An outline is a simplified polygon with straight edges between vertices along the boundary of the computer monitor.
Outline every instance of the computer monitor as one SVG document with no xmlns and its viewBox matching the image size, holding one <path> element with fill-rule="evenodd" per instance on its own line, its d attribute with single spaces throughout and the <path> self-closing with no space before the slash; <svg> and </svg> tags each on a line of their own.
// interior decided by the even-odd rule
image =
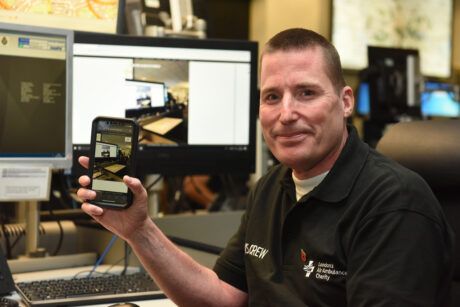
<svg viewBox="0 0 460 307">
<path fill-rule="evenodd" d="M 455 101 L 455 90 L 453 85 L 451 84 L 439 82 L 425 82 L 424 90 L 421 95 L 421 112 L 424 117 L 441 117 L 458 118 L 460 115 L 460 101 Z"/>
<path fill-rule="evenodd" d="M 418 50 L 412 49 L 389 48 L 383 47 L 368 46 L 368 59 L 369 65 L 366 80 L 369 84 L 370 106 L 370 116 L 372 120 L 383 122 L 391 122 L 398 121 L 401 116 L 417 116 L 420 109 L 419 92 L 421 77 L 419 66 Z"/>
<path fill-rule="evenodd" d="M 0 1 L 0 22 L 11 23 L 35 26 L 51 27 L 74 30 L 110 33 L 122 33 L 124 28 L 124 16 L 125 0 L 93 1 L 30 1 L 11 0 L 7 1 Z"/>
<path fill-rule="evenodd" d="M 74 49 L 73 141 L 75 156 L 86 153 L 89 144 L 92 119 L 97 116 L 131 117 L 137 119 L 141 127 L 141 137 L 138 156 L 139 174 L 180 174 L 238 172 L 253 173 L 255 166 L 255 125 L 257 102 L 257 43 L 247 41 L 183 39 L 100 34 L 76 31 Z M 164 106 L 139 104 L 132 91 L 133 82 L 137 84 L 165 84 L 167 101 Z"/>
<path fill-rule="evenodd" d="M 136 102 L 136 107 L 164 107 L 168 99 L 167 90 L 164 82 L 139 81 L 137 80 L 126 80 L 126 85 L 131 88 L 134 94 L 134 98 Z"/>
<path fill-rule="evenodd" d="M 40 164 L 49 165 L 56 169 L 70 169 L 72 162 L 71 122 L 71 95 L 73 35 L 73 31 L 0 23 L 0 163 Z"/>
</svg>

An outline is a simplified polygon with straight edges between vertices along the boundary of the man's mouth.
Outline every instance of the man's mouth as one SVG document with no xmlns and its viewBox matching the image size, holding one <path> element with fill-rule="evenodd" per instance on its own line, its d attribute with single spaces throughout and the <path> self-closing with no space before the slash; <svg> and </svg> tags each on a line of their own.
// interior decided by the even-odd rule
<svg viewBox="0 0 460 307">
<path fill-rule="evenodd" d="M 294 132 L 289 132 L 277 134 L 277 139 L 282 142 L 285 143 L 298 142 L 304 139 L 309 133 L 304 131 L 292 131 Z"/>
</svg>

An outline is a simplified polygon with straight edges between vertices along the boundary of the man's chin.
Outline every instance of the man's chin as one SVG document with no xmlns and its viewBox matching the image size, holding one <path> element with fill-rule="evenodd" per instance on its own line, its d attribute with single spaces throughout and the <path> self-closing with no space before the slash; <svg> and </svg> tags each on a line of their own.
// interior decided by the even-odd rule
<svg viewBox="0 0 460 307">
<path fill-rule="evenodd" d="M 288 155 L 277 158 L 279 162 L 288 167 L 294 169 L 302 169 L 306 167 L 309 163 L 307 159 L 306 158 L 307 155 L 303 154 L 305 155 L 298 155 L 300 156 L 294 155 Z"/>
</svg>

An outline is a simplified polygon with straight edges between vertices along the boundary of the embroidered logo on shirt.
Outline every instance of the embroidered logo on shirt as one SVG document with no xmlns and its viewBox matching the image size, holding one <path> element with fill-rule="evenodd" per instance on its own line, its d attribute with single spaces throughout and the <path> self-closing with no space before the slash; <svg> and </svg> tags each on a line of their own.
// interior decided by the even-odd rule
<svg viewBox="0 0 460 307">
<path fill-rule="evenodd" d="M 315 269 L 314 262 L 313 260 L 310 260 L 308 264 L 309 265 L 304 265 L 304 267 L 303 269 L 306 273 L 306 277 L 310 277 L 310 275 L 314 270 Z M 307 259 L 307 257 L 305 252 L 302 248 L 300 251 L 301 257 L 301 259 L 304 264 L 306 263 Z"/>
<path fill-rule="evenodd" d="M 347 272 L 343 270 L 336 269 L 334 264 L 325 262 L 317 261 L 315 266 L 315 260 L 307 260 L 307 255 L 305 251 L 301 248 L 300 253 L 301 259 L 304 264 L 303 269 L 306 273 L 305 277 L 308 278 L 311 276 L 316 279 L 321 280 L 328 281 L 332 278 L 337 277 L 346 276 Z M 315 270 L 316 267 L 316 273 L 313 275 L 311 275 Z"/>
<path fill-rule="evenodd" d="M 245 243 L 245 254 L 250 255 L 256 257 L 260 259 L 263 259 L 269 251 L 269 250 L 254 244 L 249 245 L 248 243 Z"/>
<path fill-rule="evenodd" d="M 311 276 L 310 275 L 314 270 L 315 269 L 314 262 L 313 260 L 310 260 L 308 265 L 304 265 L 303 271 L 304 270 L 306 272 L 306 276 L 307 278 Z"/>
<path fill-rule="evenodd" d="M 341 270 L 336 269 L 334 264 L 332 263 L 318 262 L 318 268 L 315 277 L 322 280 L 329 281 L 331 278 L 342 277 L 347 275 L 347 271 Z"/>
<path fill-rule="evenodd" d="M 306 254 L 304 250 L 303 249 L 299 250 L 301 251 L 301 260 L 305 263 L 307 259 L 306 258 Z"/>
</svg>

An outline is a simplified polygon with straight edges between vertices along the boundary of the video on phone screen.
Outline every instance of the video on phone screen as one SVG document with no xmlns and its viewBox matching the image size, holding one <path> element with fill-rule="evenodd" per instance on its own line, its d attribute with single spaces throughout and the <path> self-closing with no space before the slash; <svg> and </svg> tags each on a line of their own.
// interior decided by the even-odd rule
<svg viewBox="0 0 460 307">
<path fill-rule="evenodd" d="M 122 200 L 119 193 L 127 193 L 128 189 L 122 180 L 123 176 L 128 174 L 131 156 L 132 138 L 133 126 L 127 123 L 122 123 L 99 121 L 97 125 L 96 140 L 95 147 L 94 160 L 92 189 L 104 192 L 110 192 L 100 195 L 103 201 L 110 201 L 108 200 L 119 201 L 126 201 L 126 194 Z M 107 196 L 114 193 L 118 195 L 116 199 Z"/>
</svg>

